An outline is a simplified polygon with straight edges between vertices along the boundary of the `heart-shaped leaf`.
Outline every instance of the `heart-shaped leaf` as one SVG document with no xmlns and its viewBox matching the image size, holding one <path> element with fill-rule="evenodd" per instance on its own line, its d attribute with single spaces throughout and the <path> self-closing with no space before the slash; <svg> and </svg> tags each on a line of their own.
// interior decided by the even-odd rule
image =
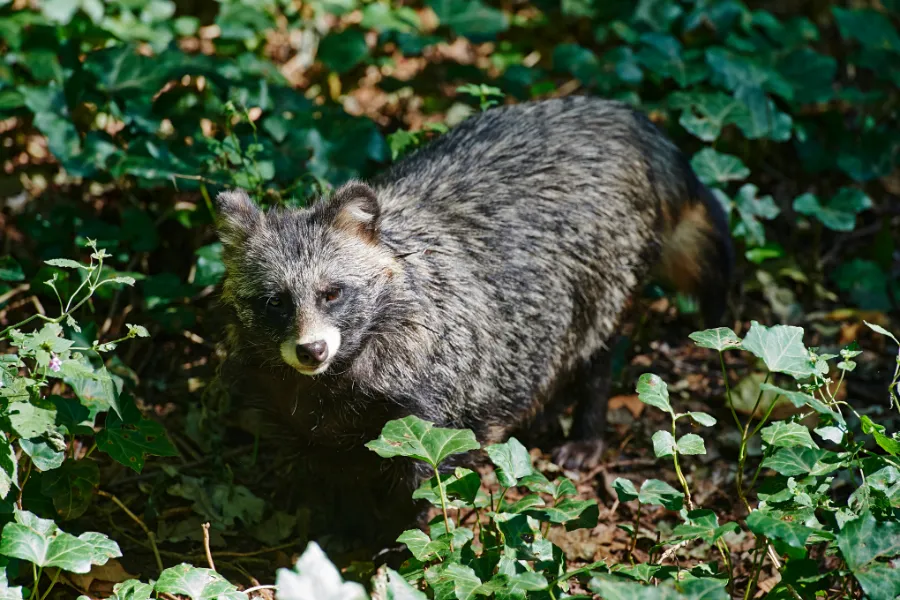
<svg viewBox="0 0 900 600">
<path fill-rule="evenodd" d="M 504 444 L 495 444 L 487 447 L 486 451 L 492 462 L 497 467 L 496 474 L 501 485 L 505 487 L 511 487 L 516 486 L 519 479 L 533 473 L 531 458 L 527 449 L 514 437 Z"/>
<path fill-rule="evenodd" d="M 653 374 L 645 373 L 639 379 L 636 388 L 640 400 L 644 403 L 674 415 L 674 412 L 670 404 L 668 391 L 666 383 L 658 376 Z"/>
<path fill-rule="evenodd" d="M 741 339 L 729 328 L 722 327 L 690 333 L 689 338 L 695 342 L 697 346 L 705 348 L 710 348 L 721 352 L 726 349 L 735 349 L 741 347 Z"/>
<path fill-rule="evenodd" d="M 481 445 L 476 441 L 473 431 L 433 427 L 434 425 L 415 416 L 411 415 L 402 419 L 390 421 L 385 425 L 379 438 L 366 444 L 367 448 L 386 458 L 400 456 L 413 458 L 424 461 L 436 469 L 443 460 L 452 455 L 478 449 Z"/>
<path fill-rule="evenodd" d="M 804 379 L 811 376 L 815 373 L 814 364 L 803 342 L 803 329 L 799 327 L 780 325 L 769 327 L 763 326 L 752 320 L 750 329 L 742 343 L 742 347 L 763 360 L 770 371 L 789 374 L 797 379 Z"/>
</svg>

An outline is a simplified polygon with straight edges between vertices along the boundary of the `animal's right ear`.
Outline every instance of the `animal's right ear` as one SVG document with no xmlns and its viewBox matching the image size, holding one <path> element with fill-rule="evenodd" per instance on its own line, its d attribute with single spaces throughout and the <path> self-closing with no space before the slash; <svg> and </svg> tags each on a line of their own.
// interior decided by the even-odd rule
<svg viewBox="0 0 900 600">
<path fill-rule="evenodd" d="M 229 191 L 223 191 L 216 197 L 217 216 L 216 221 L 220 239 L 225 246 L 234 246 L 243 243 L 251 232 L 260 221 L 262 214 L 260 210 L 245 191 L 241 189 L 236 189 Z"/>
</svg>

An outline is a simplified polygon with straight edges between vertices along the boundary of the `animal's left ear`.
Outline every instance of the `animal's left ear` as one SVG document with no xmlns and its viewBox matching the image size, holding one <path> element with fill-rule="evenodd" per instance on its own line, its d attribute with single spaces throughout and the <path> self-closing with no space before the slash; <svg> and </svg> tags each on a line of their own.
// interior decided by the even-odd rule
<svg viewBox="0 0 900 600">
<path fill-rule="evenodd" d="M 349 182 L 337 189 L 328 203 L 326 210 L 334 227 L 359 236 L 369 242 L 375 242 L 378 234 L 380 215 L 380 208 L 374 190 L 366 184 L 359 182 Z"/>
</svg>

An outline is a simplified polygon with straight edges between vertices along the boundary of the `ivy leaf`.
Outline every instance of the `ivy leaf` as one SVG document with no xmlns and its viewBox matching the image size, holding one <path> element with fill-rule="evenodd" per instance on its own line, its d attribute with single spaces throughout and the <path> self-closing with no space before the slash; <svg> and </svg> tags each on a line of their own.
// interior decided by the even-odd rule
<svg viewBox="0 0 900 600">
<path fill-rule="evenodd" d="M 30 402 L 11 402 L 7 409 L 7 417 L 13 431 L 19 436 L 27 439 L 40 437 L 53 429 L 56 417 L 56 409 L 46 405 L 50 404 L 41 400 L 42 407 Z"/>
<path fill-rule="evenodd" d="M 794 200 L 793 207 L 796 212 L 817 218 L 829 229 L 836 231 L 852 231 L 856 225 L 856 218 L 858 214 L 872 207 L 872 201 L 862 190 L 844 187 L 826 205 L 822 205 L 816 196 L 810 193 L 803 194 Z"/>
<path fill-rule="evenodd" d="M 338 570 L 315 542 L 310 542 L 297 562 L 294 569 L 277 569 L 276 576 L 277 595 L 280 600 L 366 600 L 367 595 L 363 586 L 355 582 L 344 582 Z"/>
<path fill-rule="evenodd" d="M 436 469 L 439 464 L 449 456 L 481 448 L 472 431 L 436 427 L 431 423 L 411 415 L 402 419 L 390 421 L 385 425 L 379 438 L 366 444 L 366 447 L 385 458 L 400 456 L 413 458 L 424 461 Z"/>
<path fill-rule="evenodd" d="M 797 521 L 784 521 L 772 516 L 765 511 L 755 510 L 746 518 L 747 526 L 753 533 L 782 541 L 792 548 L 803 548 L 807 540 L 814 530 Z"/>
<path fill-rule="evenodd" d="M 425 562 L 435 559 L 440 559 L 446 557 L 450 551 L 450 546 L 449 539 L 445 536 L 433 541 L 425 532 L 416 529 L 405 531 L 395 540 L 406 545 L 415 558 L 420 561 Z"/>
<path fill-rule="evenodd" d="M 706 413 L 702 412 L 688 412 L 687 415 L 693 420 L 701 426 L 710 427 L 715 425 L 717 421 L 714 417 Z"/>
<path fill-rule="evenodd" d="M 433 568 L 426 571 L 426 579 L 435 592 L 435 598 L 464 600 L 473 600 L 478 594 L 478 589 L 482 586 L 482 582 L 471 567 L 454 562 L 449 564 L 444 568 L 439 569 Z"/>
<path fill-rule="evenodd" d="M 153 593 L 153 585 L 132 579 L 115 584 L 113 588 L 113 594 L 109 600 L 150 600 Z"/>
<path fill-rule="evenodd" d="M 678 453 L 686 455 L 701 455 L 706 453 L 705 445 L 702 438 L 695 434 L 690 433 L 683 436 L 678 440 L 677 445 Z"/>
<path fill-rule="evenodd" d="M 106 563 L 107 558 L 100 561 L 97 552 L 102 556 L 112 551 L 115 556 L 121 556 L 117 545 L 102 534 L 94 534 L 87 538 L 85 533 L 79 538 L 62 531 L 50 520 L 39 518 L 29 512 L 15 509 L 15 522 L 7 523 L 0 536 L 0 555 L 17 558 L 31 562 L 40 567 L 57 567 L 63 570 L 76 573 L 88 573 L 94 564 L 101 565 Z M 99 548 L 95 545 L 102 541 L 103 546 Z"/>
<path fill-rule="evenodd" d="M 686 522 L 675 527 L 673 531 L 673 540 L 696 539 L 701 539 L 708 544 L 712 544 L 728 532 L 737 533 L 741 530 L 737 523 L 731 522 L 719 526 L 717 514 L 708 509 L 697 509 L 686 514 Z"/>
<path fill-rule="evenodd" d="M 614 480 L 613 484 L 613 488 L 616 492 L 618 500 L 621 502 L 627 502 L 638 498 L 639 496 L 637 489 L 632 481 L 619 477 Z"/>
<path fill-rule="evenodd" d="M 474 505 L 480 488 L 481 480 L 477 473 L 469 469 L 457 467 L 453 473 L 446 473 L 439 475 L 449 501 L 448 505 L 456 508 L 460 508 Z M 436 477 L 431 477 L 422 483 L 418 489 L 413 492 L 413 499 L 424 499 L 436 506 L 440 506 L 440 498 Z"/>
<path fill-rule="evenodd" d="M 752 320 L 750 329 L 743 341 L 742 347 L 764 361 L 769 371 L 788 374 L 797 379 L 804 379 L 815 374 L 814 364 L 802 340 L 804 331 L 799 327 L 780 325 L 769 327 L 763 326 Z"/>
<path fill-rule="evenodd" d="M 653 73 L 662 78 L 672 78 L 683 88 L 703 80 L 707 75 L 707 68 L 702 62 L 689 59 L 689 55 L 683 51 L 682 45 L 677 39 L 670 35 L 655 32 L 645 34 L 640 37 L 641 46 L 636 55 L 638 61 Z"/>
<path fill-rule="evenodd" d="M 737 181 L 745 179 L 750 175 L 750 171 L 738 157 L 718 152 L 708 147 L 695 154 L 691 161 L 691 165 L 701 182 L 708 185 L 721 185 L 731 181 Z"/>
<path fill-rule="evenodd" d="M 519 479 L 533 473 L 531 458 L 527 449 L 514 437 L 504 444 L 495 444 L 487 447 L 486 452 L 497 469 L 496 474 L 501 485 L 505 487 L 512 487 L 516 485 Z"/>
<path fill-rule="evenodd" d="M 19 443 L 22 449 L 31 459 L 35 467 L 42 471 L 47 471 L 58 468 L 65 461 L 65 455 L 66 443 L 64 437 L 56 431 L 51 431 L 39 438 L 27 439 L 20 439 Z"/>
<path fill-rule="evenodd" d="M 845 38 L 854 40 L 867 48 L 889 50 L 900 53 L 900 37 L 888 18 L 881 13 L 872 9 L 845 9 L 833 6 L 832 11 L 841 34 Z"/>
<path fill-rule="evenodd" d="M 639 399 L 644 403 L 674 415 L 669 399 L 668 389 L 666 384 L 659 376 L 647 373 L 641 376 L 636 387 Z"/>
<path fill-rule="evenodd" d="M 795 446 L 780 448 L 763 460 L 762 467 L 771 469 L 784 476 L 818 476 L 825 475 L 842 466 L 840 459 L 836 453 L 816 448 Z"/>
<path fill-rule="evenodd" d="M 18 486 L 18 463 L 12 443 L 7 441 L 5 436 L 0 436 L 0 469 L 0 500 L 6 497 L 9 493 L 13 486 Z"/>
<path fill-rule="evenodd" d="M 177 451 L 169 440 L 162 425 L 154 421 L 144 418 L 131 399 L 126 399 L 122 403 L 123 419 L 113 412 L 108 415 L 105 428 L 96 435 L 96 441 L 98 448 L 120 463 L 140 473 L 147 455 L 162 456 L 177 456 Z"/>
<path fill-rule="evenodd" d="M 339 74 L 347 72 L 365 59 L 369 52 L 364 33 L 360 29 L 350 28 L 343 31 L 328 34 L 321 42 L 318 48 L 317 56 L 329 70 Z"/>
<path fill-rule="evenodd" d="M 659 458 L 673 456 L 675 452 L 676 443 L 674 438 L 670 432 L 663 430 L 659 430 L 653 434 L 652 439 L 655 456 Z"/>
<path fill-rule="evenodd" d="M 23 600 L 22 586 L 11 587 L 9 583 L 6 572 L 6 565 L 7 561 L 4 559 L 0 559 L 0 600 Z"/>
<path fill-rule="evenodd" d="M 691 333 L 689 337 L 698 347 L 714 349 L 721 352 L 726 349 L 735 349 L 741 347 L 741 340 L 730 328 L 720 327 Z"/>
<path fill-rule="evenodd" d="M 161 573 L 154 587 L 154 591 L 158 594 L 164 593 L 187 596 L 193 600 L 246 600 L 248 595 L 238 591 L 236 587 L 216 572 L 210 569 L 193 567 L 185 562 L 177 566 L 166 569 Z"/>
<path fill-rule="evenodd" d="M 797 408 L 808 406 L 819 413 L 830 417 L 845 427 L 847 423 L 841 414 L 833 410 L 818 399 L 808 394 L 798 391 L 792 391 L 783 389 L 768 383 L 762 383 L 759 388 L 763 391 L 769 391 L 786 398 Z"/>
<path fill-rule="evenodd" d="M 885 427 L 872 421 L 868 416 L 864 415 L 860 417 L 862 431 L 867 434 L 873 435 L 877 444 L 884 450 L 893 456 L 900 456 L 900 441 L 892 437 L 888 437 L 885 433 Z"/>
<path fill-rule="evenodd" d="M 383 566 L 376 573 L 373 583 L 373 597 L 385 600 L 427 600 L 425 594 L 418 590 L 408 583 L 404 577 L 389 567 Z M 379 5 L 368 5 L 371 6 L 381 6 Z"/>
<path fill-rule="evenodd" d="M 45 473 L 41 480 L 41 489 L 43 494 L 52 498 L 58 516 L 63 520 L 75 519 L 83 514 L 91 504 L 94 489 L 99 485 L 99 468 L 96 462 L 89 460 L 79 460 L 67 459 L 61 467 Z"/>
<path fill-rule="evenodd" d="M 782 421 L 777 421 L 762 429 L 760 433 L 764 442 L 772 446 L 787 448 L 799 446 L 810 448 L 818 448 L 811 436 L 808 428 L 800 424 Z"/>
<path fill-rule="evenodd" d="M 665 482 L 655 479 L 648 479 L 642 484 L 639 496 L 639 500 L 642 504 L 657 505 L 661 505 L 667 509 L 676 511 L 680 510 L 683 504 L 683 494 Z"/>
<path fill-rule="evenodd" d="M 731 96 L 720 92 L 710 94 L 696 93 L 684 93 L 678 92 L 669 96 L 668 100 L 671 107 L 682 111 L 678 122 L 691 134 L 706 142 L 715 141 L 721 134 L 723 127 L 733 122 L 742 107 L 740 103 Z"/>
<path fill-rule="evenodd" d="M 471 38 L 490 38 L 509 28 L 509 18 L 505 13 L 484 3 L 480 0 L 428 0 L 428 5 L 433 9 L 441 24 L 450 28 L 458 35 Z"/>
<path fill-rule="evenodd" d="M 877 600 L 887 600 L 895 598 L 900 594 L 900 571 L 889 563 L 880 561 L 900 556 L 900 523 L 893 521 L 879 521 L 868 511 L 845 524 L 837 536 L 837 545 L 848 567 L 860 583 L 867 597 Z"/>
<path fill-rule="evenodd" d="M 553 506 L 538 508 L 532 508 L 525 513 L 541 521 L 567 525 L 565 530 L 570 531 L 581 528 L 592 528 L 596 526 L 599 514 L 599 509 L 595 500 L 577 500 L 568 498 Z"/>
<path fill-rule="evenodd" d="M 758 246 L 764 245 L 766 241 L 765 231 L 760 220 L 772 220 L 781 213 L 770 194 L 761 197 L 757 196 L 758 188 L 752 184 L 745 184 L 739 190 L 733 201 L 734 208 L 738 211 L 740 222 L 735 226 L 734 235 L 738 237 L 745 237 L 751 245 Z"/>
</svg>

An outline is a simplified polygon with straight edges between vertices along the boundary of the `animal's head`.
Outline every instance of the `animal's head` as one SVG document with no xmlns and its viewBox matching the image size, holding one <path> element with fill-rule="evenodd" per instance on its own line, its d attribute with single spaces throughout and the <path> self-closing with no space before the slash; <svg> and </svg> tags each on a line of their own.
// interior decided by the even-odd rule
<svg viewBox="0 0 900 600">
<path fill-rule="evenodd" d="M 223 290 L 223 300 L 233 308 L 238 318 L 242 341 L 269 365 L 283 361 L 304 375 L 318 375 L 354 357 L 377 324 L 381 307 L 390 300 L 388 290 L 397 268 L 392 253 L 381 244 L 379 235 L 380 207 L 374 191 L 363 183 L 351 182 L 338 189 L 330 199 L 321 200 L 310 208 L 261 211 L 243 190 L 224 192 L 218 196 L 218 228 L 227 272 Z"/>
</svg>

